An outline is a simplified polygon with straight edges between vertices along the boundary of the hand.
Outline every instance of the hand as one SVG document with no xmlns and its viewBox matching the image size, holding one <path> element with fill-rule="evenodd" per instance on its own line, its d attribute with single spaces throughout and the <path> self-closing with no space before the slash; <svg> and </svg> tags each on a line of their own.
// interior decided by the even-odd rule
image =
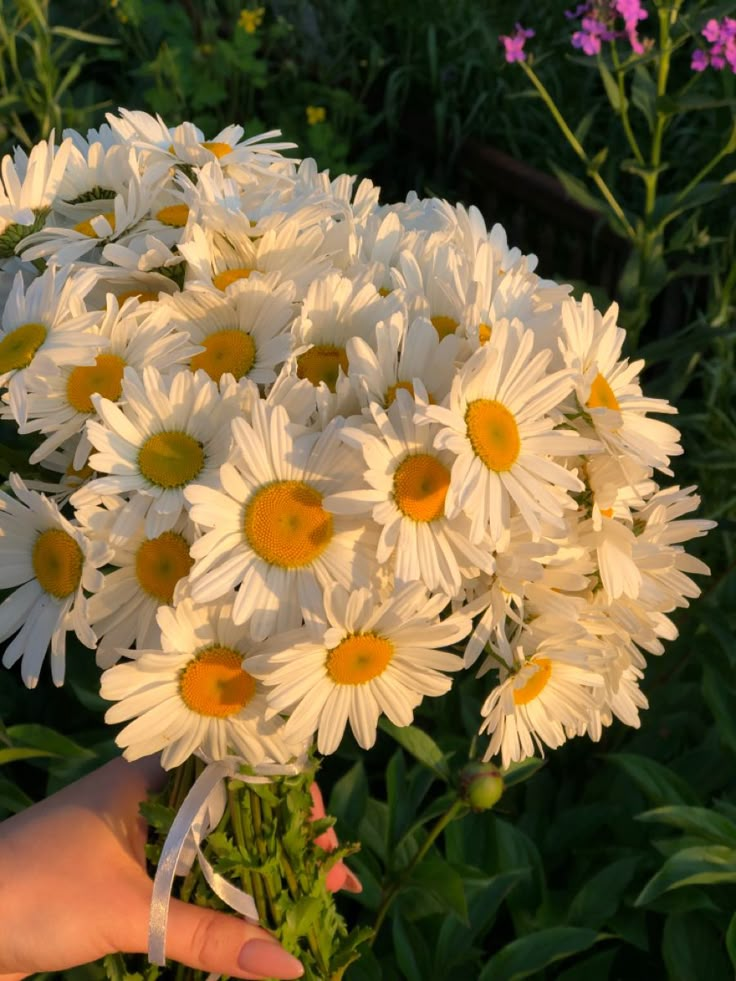
<svg viewBox="0 0 736 981">
<path fill-rule="evenodd" d="M 144 953 L 147 949 L 152 882 L 146 874 L 144 851 L 148 828 L 138 812 L 139 802 L 164 783 L 165 774 L 153 757 L 130 764 L 119 758 L 0 825 L 0 981 L 17 981 L 39 971 L 62 971 L 115 952 Z M 250 979 L 274 978 L 291 979 L 302 976 L 304 968 L 266 931 L 232 915 L 205 909 L 173 899 L 169 908 L 166 957 L 199 970 Z M 349 889 L 347 870 L 336 865 L 329 875 Z"/>
</svg>

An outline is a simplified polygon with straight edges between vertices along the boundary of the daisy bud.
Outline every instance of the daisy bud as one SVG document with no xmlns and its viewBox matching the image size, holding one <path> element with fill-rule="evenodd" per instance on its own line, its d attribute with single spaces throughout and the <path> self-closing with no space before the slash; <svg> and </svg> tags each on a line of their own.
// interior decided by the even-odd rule
<svg viewBox="0 0 736 981">
<path fill-rule="evenodd" d="M 492 809 L 502 795 L 504 787 L 503 778 L 499 770 L 491 763 L 471 762 L 464 766 L 460 774 L 460 795 L 473 811 L 478 812 Z"/>
</svg>

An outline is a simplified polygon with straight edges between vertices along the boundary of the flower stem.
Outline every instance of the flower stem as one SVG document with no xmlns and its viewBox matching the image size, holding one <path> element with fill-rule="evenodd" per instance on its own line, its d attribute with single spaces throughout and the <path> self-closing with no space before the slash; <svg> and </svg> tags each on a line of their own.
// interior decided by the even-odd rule
<svg viewBox="0 0 736 981">
<path fill-rule="evenodd" d="M 637 237 L 621 206 L 575 135 L 558 109 L 550 93 L 531 67 L 524 61 L 518 62 L 536 89 L 573 150 L 586 167 L 586 171 L 615 215 L 631 241 L 635 241 Z"/>
<path fill-rule="evenodd" d="M 373 944 L 377 935 L 394 900 L 415 869 L 425 857 L 437 838 L 453 820 L 464 815 L 467 811 L 467 805 L 461 800 L 457 798 L 444 814 L 440 816 L 428 834 L 425 840 L 412 859 L 402 870 L 398 878 L 390 884 L 385 891 L 377 913 L 373 928 L 374 932 L 371 944 Z"/>
<path fill-rule="evenodd" d="M 611 44 L 611 53 L 618 89 L 621 109 L 620 114 L 623 128 L 631 149 L 637 162 L 641 165 L 645 164 L 645 159 L 632 128 L 628 108 L 628 101 L 625 90 L 624 75 L 619 58 L 617 46 L 615 40 Z"/>
</svg>

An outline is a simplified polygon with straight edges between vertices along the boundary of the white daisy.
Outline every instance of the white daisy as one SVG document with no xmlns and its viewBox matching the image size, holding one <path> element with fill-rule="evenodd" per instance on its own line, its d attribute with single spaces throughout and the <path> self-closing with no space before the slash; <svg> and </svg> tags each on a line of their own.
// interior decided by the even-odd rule
<svg viewBox="0 0 736 981">
<path fill-rule="evenodd" d="M 382 530 L 375 557 L 381 566 L 394 558 L 394 575 L 398 585 L 421 581 L 429 589 L 453 597 L 460 591 L 464 578 L 474 577 L 480 568 L 491 571 L 493 566 L 490 544 L 475 546 L 469 540 L 470 520 L 462 513 L 449 520 L 445 514 L 445 499 L 450 483 L 451 454 L 433 448 L 436 426 L 417 427 L 414 421 L 416 404 L 409 392 L 399 389 L 387 413 L 374 403 L 371 407 L 377 430 L 347 426 L 340 431 L 341 438 L 360 449 L 367 465 L 364 478 L 369 487 L 340 491 L 324 499 L 325 508 L 334 513 L 356 514 L 370 512 Z"/>
<path fill-rule="evenodd" d="M 85 591 L 95 592 L 103 582 L 98 567 L 105 563 L 109 552 L 104 542 L 89 542 L 80 529 L 62 516 L 56 504 L 34 491 L 29 491 L 17 475 L 11 474 L 9 480 L 15 499 L 0 491 L 0 532 L 3 560 L 0 566 L 0 588 L 14 590 L 0 605 L 0 641 L 16 635 L 5 648 L 3 664 L 10 668 L 20 659 L 22 680 L 31 689 L 37 685 L 42 664 L 50 645 L 50 664 L 53 683 L 58 686 L 64 683 L 66 634 L 71 628 L 86 647 L 93 648 L 97 640 L 89 624 Z"/>
<path fill-rule="evenodd" d="M 192 370 L 203 369 L 217 382 L 223 374 L 230 374 L 237 380 L 245 376 L 257 384 L 268 385 L 276 380 L 275 368 L 285 362 L 292 349 L 292 340 L 288 327 L 294 316 L 294 289 L 291 283 L 278 284 L 272 275 L 259 279 L 247 280 L 238 291 L 227 296 L 218 291 L 189 290 L 162 301 L 156 316 L 183 331 L 200 350 L 189 359 Z"/>
<path fill-rule="evenodd" d="M 567 366 L 575 372 L 575 389 L 579 405 L 588 416 L 598 438 L 611 455 L 628 458 L 647 467 L 654 467 L 668 474 L 670 457 L 682 453 L 678 429 L 661 421 L 648 418 L 648 413 L 676 413 L 676 409 L 665 400 L 644 397 L 637 378 L 644 364 L 643 360 L 632 362 L 619 358 L 626 332 L 615 325 L 619 307 L 613 303 L 604 316 L 594 308 L 590 295 L 586 294 L 580 303 L 570 299 L 562 304 L 563 337 L 559 343 Z M 627 474 L 624 482 L 630 482 Z"/>
<path fill-rule="evenodd" d="M 183 584 L 193 564 L 190 554 L 190 546 L 195 537 L 195 529 L 187 517 L 182 514 L 172 528 L 153 538 L 147 537 L 145 531 L 145 516 L 148 505 L 144 495 L 136 495 L 128 507 L 119 499 L 113 499 L 106 507 L 90 506 L 76 509 L 76 518 L 90 539 L 106 541 L 112 550 L 107 563 L 115 568 L 106 572 L 103 583 L 88 603 L 88 618 L 98 637 L 97 664 L 105 669 L 119 660 L 121 648 L 151 649 L 159 647 L 160 633 L 156 618 L 158 606 L 174 604 L 178 584 Z"/>
<path fill-rule="evenodd" d="M 552 460 L 551 456 L 570 456 L 597 449 L 597 444 L 572 431 L 556 428 L 557 421 L 551 414 L 570 392 L 571 380 L 568 372 L 545 373 L 551 353 L 544 351 L 532 356 L 533 334 L 503 322 L 495 327 L 491 339 L 463 366 L 453 382 L 448 407 L 427 405 L 418 410 L 423 419 L 443 425 L 435 440 L 436 448 L 447 449 L 456 457 L 446 503 L 447 517 L 454 517 L 461 509 L 471 516 L 473 541 L 479 541 L 488 528 L 495 543 L 501 540 L 510 523 L 512 500 L 535 535 L 541 532 L 541 520 L 564 527 L 563 511 L 578 506 L 567 492 L 584 490 L 584 484 L 569 470 Z"/>
<path fill-rule="evenodd" d="M 461 669 L 463 659 L 442 649 L 460 640 L 470 629 L 470 620 L 457 614 L 441 621 L 438 615 L 447 604 L 447 597 L 439 594 L 429 598 L 422 584 L 411 584 L 383 604 L 367 589 L 348 591 L 338 586 L 327 588 L 324 598 L 324 619 L 315 622 L 308 635 L 302 630 L 275 636 L 252 662 L 252 671 L 271 688 L 267 700 L 271 711 L 290 714 L 285 729 L 286 737 L 305 738 L 316 732 L 319 753 L 330 754 L 338 748 L 348 721 L 359 744 L 367 749 L 375 743 L 378 719 L 384 713 L 397 726 L 411 725 L 414 710 L 424 696 L 444 695 L 452 685 L 446 673 Z"/>
<path fill-rule="evenodd" d="M 26 393 L 25 382 L 28 369 L 39 354 L 44 354 L 56 365 L 73 363 L 92 364 L 100 347 L 99 337 L 90 329 L 100 318 L 98 313 L 87 313 L 83 303 L 83 294 L 68 277 L 68 269 L 63 271 L 51 266 L 25 288 L 21 271 L 16 274 L 11 291 L 3 309 L 0 330 L 0 387 L 8 387 L 8 393 L 4 400 L 8 402 L 13 417 L 20 425 L 26 421 Z"/>
<path fill-rule="evenodd" d="M 576 731 L 579 726 L 586 723 L 594 706 L 593 691 L 605 682 L 598 666 L 601 652 L 584 631 L 572 624 L 560 635 L 539 640 L 530 630 L 521 630 L 510 644 L 503 632 L 497 630 L 492 645 L 496 656 L 488 662 L 499 670 L 499 684 L 490 692 L 481 709 L 483 721 L 479 731 L 491 735 L 484 761 L 500 753 L 503 767 L 533 755 L 536 748 L 543 752 L 543 747 L 557 748 L 566 741 L 566 728 Z"/>
<path fill-rule="evenodd" d="M 192 520 L 208 532 L 191 547 L 195 563 L 190 576 L 191 595 L 199 602 L 208 602 L 239 586 L 232 613 L 238 623 L 249 621 L 254 639 L 263 640 L 272 633 L 301 626 L 302 618 L 310 619 L 320 610 L 322 589 L 335 581 L 351 589 L 369 583 L 375 563 L 375 535 L 366 522 L 332 514 L 324 508 L 325 496 L 359 484 L 361 468 L 360 457 L 339 439 L 339 423 L 332 424 L 322 434 L 304 434 L 290 423 L 285 408 L 259 400 L 253 405 L 251 423 L 241 418 L 233 420 L 232 429 L 237 454 L 221 469 L 218 489 L 196 484 L 185 489 Z"/>
<path fill-rule="evenodd" d="M 39 462 L 55 449 L 81 433 L 73 465 L 78 471 L 86 463 L 91 446 L 84 430 L 88 420 L 97 418 L 92 398 L 96 394 L 111 402 L 117 402 L 121 398 L 124 369 L 130 367 L 140 372 L 149 365 L 165 374 L 190 359 L 196 350 L 184 332 L 173 332 L 170 326 L 158 322 L 149 316 L 142 319 L 136 315 L 138 302 L 129 302 L 121 312 L 115 297 L 109 296 L 107 309 L 97 330 L 100 346 L 94 363 L 59 367 L 40 353 L 27 373 L 27 423 L 19 428 L 22 433 L 38 432 L 47 437 L 28 458 L 31 464 Z"/>
<path fill-rule="evenodd" d="M 0 189 L 0 260 L 13 256 L 23 239 L 43 227 L 64 175 L 72 148 L 72 140 L 64 140 L 60 147 L 55 147 L 53 132 L 47 141 L 42 141 L 33 147 L 29 156 L 21 148 L 17 148 L 13 157 L 7 155 L 2 159 Z"/>
<path fill-rule="evenodd" d="M 101 697 L 118 702 L 106 712 L 105 721 L 112 724 L 131 720 L 115 739 L 129 761 L 162 751 L 161 763 L 167 769 L 176 767 L 194 753 L 208 760 L 220 760 L 232 752 L 252 766 L 273 762 L 283 763 L 295 756 L 295 749 L 281 736 L 281 720 L 265 721 L 266 699 L 263 688 L 250 672 L 252 643 L 245 628 L 234 623 L 229 604 L 198 606 L 186 598 L 174 607 L 162 606 L 158 614 L 162 650 L 125 652 L 134 660 L 106 669 L 101 678 Z"/>
<path fill-rule="evenodd" d="M 146 535 L 153 538 L 174 527 L 185 504 L 183 490 L 194 481 L 210 485 L 216 483 L 218 470 L 228 457 L 231 441 L 229 425 L 231 419 L 240 413 L 245 395 L 243 387 L 232 381 L 223 392 L 204 372 L 181 371 L 165 379 L 153 368 L 145 368 L 141 377 L 133 368 L 125 368 L 123 377 L 122 406 L 95 394 L 91 397 L 101 421 L 88 421 L 87 428 L 89 441 L 97 451 L 90 456 L 89 464 L 103 476 L 92 480 L 72 497 L 73 506 L 96 503 L 101 495 L 137 493 L 145 495 L 149 502 L 146 518 Z"/>
</svg>

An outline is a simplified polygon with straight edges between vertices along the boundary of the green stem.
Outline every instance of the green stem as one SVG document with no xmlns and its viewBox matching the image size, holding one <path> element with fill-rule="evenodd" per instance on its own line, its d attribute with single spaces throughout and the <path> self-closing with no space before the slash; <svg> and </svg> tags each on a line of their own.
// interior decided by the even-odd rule
<svg viewBox="0 0 736 981">
<path fill-rule="evenodd" d="M 676 199 L 678 203 L 684 199 L 720 162 L 720 161 L 734 152 L 732 146 L 734 140 L 733 135 L 720 151 L 718 151 L 710 161 L 706 163 L 690 182 L 677 194 Z"/>
<path fill-rule="evenodd" d="M 650 151 L 650 174 L 646 183 L 645 218 L 649 219 L 655 207 L 658 186 L 659 168 L 661 163 L 663 139 L 668 117 L 662 112 L 657 112 Z M 658 8 L 660 43 L 660 55 L 657 74 L 657 99 L 663 98 L 666 94 L 672 48 L 670 34 L 670 8 Z"/>
<path fill-rule="evenodd" d="M 585 165 L 586 171 L 611 209 L 618 219 L 630 240 L 635 241 L 637 237 L 634 229 L 628 220 L 621 206 L 600 174 L 577 138 L 558 109 L 550 93 L 531 67 L 524 60 L 519 63 L 538 92 L 572 149 Z"/>
<path fill-rule="evenodd" d="M 228 806 L 232 828 L 236 843 L 241 851 L 247 852 L 250 857 L 244 829 L 240 804 L 235 789 L 230 785 L 228 785 Z M 241 865 L 240 874 L 241 882 L 243 889 L 251 895 L 254 895 L 254 888 L 252 878 L 250 871 Z"/>
<path fill-rule="evenodd" d="M 428 834 L 424 842 L 412 859 L 402 870 L 398 878 L 386 889 L 377 913 L 373 929 L 374 933 L 371 943 L 372 945 L 395 898 L 418 864 L 423 860 L 438 837 L 455 818 L 461 816 L 467 809 L 466 804 L 458 798 L 443 815 L 441 815 Z"/>
<path fill-rule="evenodd" d="M 645 164 L 645 159 L 632 128 L 628 108 L 628 101 L 625 90 L 624 73 L 621 68 L 616 42 L 611 42 L 611 54 L 617 82 L 621 108 L 620 113 L 623 128 L 631 149 L 637 161 L 641 165 Z"/>
</svg>

